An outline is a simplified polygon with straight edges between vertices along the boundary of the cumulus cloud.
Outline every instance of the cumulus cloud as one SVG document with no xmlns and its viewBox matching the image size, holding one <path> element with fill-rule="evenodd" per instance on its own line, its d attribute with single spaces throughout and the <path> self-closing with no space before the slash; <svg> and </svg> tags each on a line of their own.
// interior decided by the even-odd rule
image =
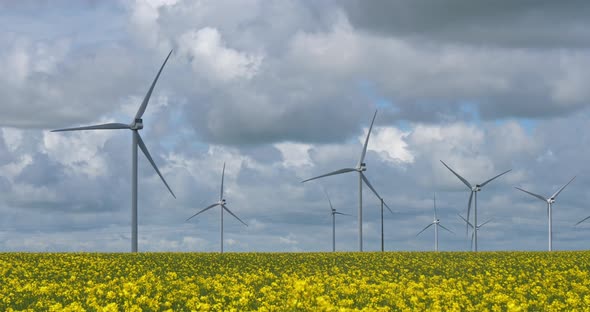
<svg viewBox="0 0 590 312">
<path fill-rule="evenodd" d="M 210 27 L 206 27 L 196 31 L 189 31 L 179 36 L 178 44 L 180 47 L 180 52 L 185 54 L 189 57 L 194 71 L 199 71 L 206 70 L 206 76 L 223 81 L 240 78 L 249 79 L 256 75 L 262 61 L 262 56 L 243 53 L 226 47 L 218 30 Z"/>
</svg>

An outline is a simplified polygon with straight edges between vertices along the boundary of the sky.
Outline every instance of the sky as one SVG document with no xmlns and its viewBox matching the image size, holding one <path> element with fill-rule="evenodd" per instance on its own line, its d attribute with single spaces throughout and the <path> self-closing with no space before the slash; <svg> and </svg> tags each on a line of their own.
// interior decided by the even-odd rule
<svg viewBox="0 0 590 312">
<path fill-rule="evenodd" d="M 415 235 L 433 220 L 433 193 L 442 224 L 455 233 L 440 231 L 440 250 L 470 250 L 464 224 L 457 214 L 466 214 L 469 189 L 439 162 L 444 161 L 474 185 L 512 168 L 511 172 L 486 185 L 478 195 L 478 224 L 491 219 L 478 233 L 480 250 L 547 250 L 548 231 L 546 204 L 514 188 L 519 187 L 548 197 L 575 176 L 553 206 L 553 246 L 555 250 L 590 249 L 590 223 L 573 225 L 590 214 L 590 172 L 586 160 L 590 154 L 590 90 L 587 86 L 590 79 L 590 4 L 586 1 L 375 1 L 217 0 L 57 1 L 0 1 L 0 97 L 0 251 L 79 251 L 126 252 L 130 250 L 131 198 L 131 131 L 49 132 L 53 129 L 109 122 L 130 123 L 167 53 L 174 50 L 155 88 L 145 114 L 141 136 L 177 198 L 172 197 L 144 156 L 139 154 L 139 251 L 219 251 L 219 209 L 210 210 L 186 222 L 188 217 L 218 200 L 222 168 L 225 161 L 225 197 L 228 206 L 248 227 L 225 213 L 225 251 L 250 252 L 331 251 L 332 222 L 325 189 L 337 211 L 353 215 L 336 217 L 336 249 L 344 251 L 357 251 L 358 177 L 352 173 L 301 183 L 305 179 L 357 164 L 373 113 L 378 110 L 368 146 L 365 175 L 395 213 L 385 213 L 385 250 L 433 250 L 434 230 Z M 364 186 L 363 201 L 364 250 L 380 251 L 380 201 Z"/>
</svg>

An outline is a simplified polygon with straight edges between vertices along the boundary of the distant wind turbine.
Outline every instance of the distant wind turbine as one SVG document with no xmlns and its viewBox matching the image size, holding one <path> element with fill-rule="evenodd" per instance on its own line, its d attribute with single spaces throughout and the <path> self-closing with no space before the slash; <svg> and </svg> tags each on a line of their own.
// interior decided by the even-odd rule
<svg viewBox="0 0 590 312">
<path fill-rule="evenodd" d="M 542 196 L 528 191 L 518 187 L 515 188 L 536 198 L 540 199 L 542 201 L 547 203 L 548 228 L 548 250 L 552 252 L 552 205 L 555 201 L 557 197 L 576 177 L 574 176 L 568 183 L 563 186 L 549 198 L 546 198 Z M 580 223 L 585 220 L 582 220 L 575 225 Z"/>
<path fill-rule="evenodd" d="M 220 205 L 220 252 L 223 253 L 223 215 L 224 210 L 229 213 L 239 221 L 246 226 L 249 226 L 226 207 L 226 201 L 223 197 L 224 187 L 224 181 L 225 161 L 224 163 L 222 173 L 221 185 L 219 201 L 215 203 L 208 206 L 187 219 L 185 220 L 187 221 L 206 211 Z"/>
<path fill-rule="evenodd" d="M 363 173 L 363 171 L 366 171 L 366 164 L 364 163 L 364 159 L 366 154 L 368 143 L 372 128 L 377 112 L 375 111 L 365 142 L 363 148 L 359 162 L 355 168 L 346 168 L 338 170 L 302 181 L 302 183 L 324 177 L 346 173 L 355 171 L 359 173 L 359 198 L 358 221 L 358 229 L 359 251 L 363 251 L 362 228 L 362 186 L 364 181 L 367 186 L 372 190 L 379 200 L 382 200 L 382 197 L 378 194 L 369 181 Z M 382 201 L 383 204 L 388 208 L 389 208 L 386 204 Z"/>
<path fill-rule="evenodd" d="M 480 228 L 486 224 L 492 221 L 492 219 L 490 219 L 483 223 L 479 225 L 474 228 L 473 224 L 472 224 L 468 221 L 462 215 L 458 214 L 459 217 L 471 228 L 472 228 L 471 245 L 471 250 L 473 251 L 474 240 L 474 236 L 476 236 L 477 230 L 478 232 Z"/>
<path fill-rule="evenodd" d="M 157 167 L 151 156 L 138 131 L 143 129 L 143 124 L 142 117 L 146 109 L 153 90 L 158 79 L 164 67 L 172 52 L 171 50 L 159 70 L 140 106 L 135 116 L 134 120 L 131 124 L 115 123 L 110 123 L 98 125 L 52 130 L 51 132 L 86 130 L 101 130 L 124 129 L 132 130 L 132 214 L 131 247 L 132 252 L 138 252 L 138 241 L 137 202 L 138 185 L 137 181 L 138 177 L 137 166 L 138 155 L 137 146 L 140 148 L 159 176 L 174 198 L 176 197 Z"/>
<path fill-rule="evenodd" d="M 339 215 L 352 216 L 349 214 L 343 213 L 336 211 L 337 210 L 333 207 L 329 196 L 325 189 L 324 188 L 324 192 L 327 198 L 331 209 L 332 221 L 332 250 L 334 253 L 335 249 L 335 215 Z"/>
<path fill-rule="evenodd" d="M 488 180 L 480 184 L 477 184 L 473 186 L 465 179 L 457 173 L 441 160 L 440 160 L 443 165 L 448 169 L 460 180 L 468 187 L 471 193 L 469 198 L 467 214 L 467 220 L 469 220 L 470 211 L 471 207 L 471 203 L 475 193 L 474 214 L 474 224 L 477 224 L 477 192 L 481 191 L 484 186 L 492 181 L 497 178 L 511 171 L 511 169 L 499 174 Z M 478 240 L 477 239 L 477 231 L 475 231 L 474 238 L 474 247 L 475 245 L 474 251 L 478 251 L 477 244 Z M 468 230 L 468 225 L 466 225 L 466 233 Z"/>
<path fill-rule="evenodd" d="M 417 234 L 415 235 L 417 236 L 419 235 L 431 226 L 433 225 L 435 226 L 434 230 L 435 236 L 434 241 L 435 239 L 435 251 L 438 252 L 438 228 L 439 226 L 447 231 L 451 233 L 455 233 L 454 232 L 448 229 L 441 224 L 439 219 L 437 215 L 436 202 L 436 195 L 434 192 L 434 198 L 433 196 L 434 204 L 434 220 L 423 229 Z"/>
</svg>

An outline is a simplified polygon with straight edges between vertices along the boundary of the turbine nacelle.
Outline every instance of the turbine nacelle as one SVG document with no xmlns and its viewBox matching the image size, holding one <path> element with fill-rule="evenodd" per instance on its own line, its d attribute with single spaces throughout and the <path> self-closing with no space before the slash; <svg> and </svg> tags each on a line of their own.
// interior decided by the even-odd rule
<svg viewBox="0 0 590 312">
<path fill-rule="evenodd" d="M 479 185 L 474 185 L 476 186 L 472 187 L 472 191 L 475 192 L 481 191 L 481 186 Z"/>
<path fill-rule="evenodd" d="M 143 123 L 141 118 L 136 118 L 133 123 L 132 122 L 129 126 L 131 130 L 138 130 L 143 129 Z"/>
<path fill-rule="evenodd" d="M 365 163 L 362 163 L 358 166 L 357 171 L 361 172 L 364 171 L 366 171 L 367 170 L 366 165 Z"/>
<path fill-rule="evenodd" d="M 219 202 L 221 205 L 225 205 L 226 204 L 226 200 L 225 199 L 221 199 L 223 200 L 219 200 L 221 201 Z"/>
<path fill-rule="evenodd" d="M 548 198 L 547 201 L 550 205 L 551 204 L 555 203 L 555 198 L 551 197 L 553 198 Z"/>
</svg>

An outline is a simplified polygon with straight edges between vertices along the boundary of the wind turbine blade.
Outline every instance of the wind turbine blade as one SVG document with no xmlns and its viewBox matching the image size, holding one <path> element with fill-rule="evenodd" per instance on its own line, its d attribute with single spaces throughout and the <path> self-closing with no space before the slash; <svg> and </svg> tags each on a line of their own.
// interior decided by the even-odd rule
<svg viewBox="0 0 590 312">
<path fill-rule="evenodd" d="M 439 223 L 438 225 L 442 228 L 448 231 L 449 232 L 454 234 L 454 232 L 448 229 Z"/>
<path fill-rule="evenodd" d="M 239 221 L 246 226 L 248 226 L 247 224 L 238 217 L 232 212 L 224 205 L 222 205 L 223 210 L 224 209 Z"/>
<path fill-rule="evenodd" d="M 492 219 L 488 220 L 487 221 L 483 223 L 478 226 L 480 228 L 486 224 L 492 221 Z"/>
<path fill-rule="evenodd" d="M 383 199 L 380 196 L 373 187 L 370 183 L 369 181 L 363 173 L 361 171 L 361 176 L 366 185 L 371 189 L 378 199 Z"/>
<path fill-rule="evenodd" d="M 220 200 L 219 198 L 220 202 L 223 198 L 224 184 L 224 177 L 225 165 L 225 161 L 224 163 L 222 173 L 221 187 L 220 192 Z"/>
<path fill-rule="evenodd" d="M 428 225 L 417 234 L 415 235 L 417 236 L 423 232 L 435 223 L 431 223 Z"/>
<path fill-rule="evenodd" d="M 352 216 L 352 215 L 344 213 L 338 212 L 334 212 L 334 214 L 336 214 L 348 216 Z"/>
<path fill-rule="evenodd" d="M 589 219 L 590 219 L 590 216 L 589 216 L 585 218 L 575 224 L 575 226 L 576 226 Z"/>
<path fill-rule="evenodd" d="M 551 198 L 555 199 L 561 192 L 566 187 L 577 177 L 575 175 L 571 180 L 556 192 Z"/>
<path fill-rule="evenodd" d="M 547 199 L 540 195 L 530 192 L 518 187 L 514 187 L 517 189 L 532 196 L 537 198 L 545 202 L 547 201 Z"/>
<path fill-rule="evenodd" d="M 334 212 L 334 209 L 331 202 L 330 198 L 326 190 L 325 189 L 324 187 L 323 190 L 329 202 L 329 204 L 332 212 L 333 210 Z"/>
<path fill-rule="evenodd" d="M 467 214 L 467 219 L 465 220 L 469 220 L 470 210 L 473 197 L 474 193 L 472 190 L 469 198 Z M 466 236 L 468 232 L 468 226 L 466 226 Z M 473 226 L 472 227 L 473 229 Z"/>
<path fill-rule="evenodd" d="M 472 189 L 472 187 L 470 183 L 465 179 L 448 166 L 448 165 L 441 160 L 440 160 L 443 165 L 448 169 L 457 177 L 470 189 Z"/>
<path fill-rule="evenodd" d="M 146 109 L 153 90 L 158 79 L 162 71 L 172 52 L 172 50 L 171 50 L 165 60 L 158 72 L 147 93 L 142 103 L 135 116 L 135 119 L 140 119 L 144 113 Z"/>
<path fill-rule="evenodd" d="M 140 148 L 157 173 L 174 198 L 176 198 L 175 194 L 173 192 L 164 178 L 157 167 L 150 154 L 141 137 L 138 132 L 137 136 L 138 138 L 138 144 Z"/>
<path fill-rule="evenodd" d="M 368 145 L 368 143 L 372 128 L 377 112 L 377 110 L 376 110 L 369 129 L 363 148 L 359 162 L 358 166 L 356 167 L 360 167 L 360 165 L 364 162 L 364 158 L 365 158 Z"/>
<path fill-rule="evenodd" d="M 484 186 L 495 179 L 511 171 L 511 170 L 512 169 L 508 170 L 486 181 L 479 186 L 482 187 Z"/>
<path fill-rule="evenodd" d="M 465 222 L 466 222 L 467 225 L 473 228 L 473 225 L 466 219 L 461 215 L 460 214 L 456 214 Z"/>
<path fill-rule="evenodd" d="M 130 126 L 126 124 L 118 123 L 108 123 L 104 124 L 96 125 L 79 127 L 67 128 L 63 129 L 51 130 L 51 132 L 75 131 L 80 130 L 102 130 L 123 129 L 130 129 Z"/>
<path fill-rule="evenodd" d="M 194 217 L 214 207 L 220 205 L 219 203 L 214 203 L 216 204 L 213 204 L 203 209 L 187 219 L 184 221 L 188 221 Z"/>
<path fill-rule="evenodd" d="M 384 206 L 389 210 L 391 214 L 395 214 L 394 213 L 390 207 L 384 202 L 383 201 Z"/>
<path fill-rule="evenodd" d="M 305 180 L 300 183 L 302 183 L 320 178 L 329 176 L 334 175 L 345 173 L 349 172 L 356 171 L 356 169 L 350 168 L 347 168 L 338 170 L 322 175 L 318 176 Z"/>
</svg>

